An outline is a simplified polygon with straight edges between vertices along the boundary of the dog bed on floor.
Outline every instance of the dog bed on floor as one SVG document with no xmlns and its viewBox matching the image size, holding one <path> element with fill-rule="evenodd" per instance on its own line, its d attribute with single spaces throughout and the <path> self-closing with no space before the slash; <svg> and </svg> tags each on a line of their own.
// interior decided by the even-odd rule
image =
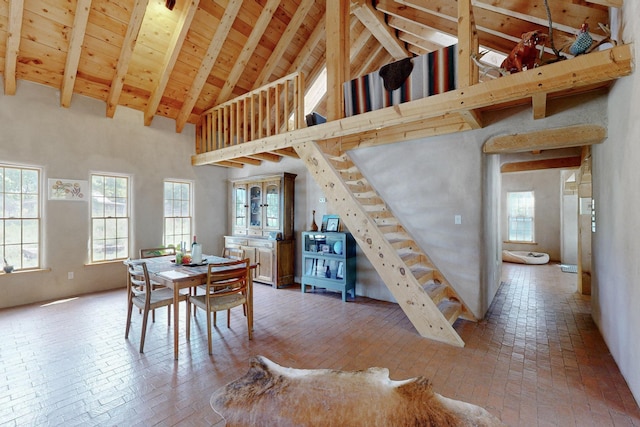
<svg viewBox="0 0 640 427">
<path fill-rule="evenodd" d="M 532 264 L 536 265 L 547 264 L 549 261 L 549 255 L 546 253 L 526 251 L 513 251 L 503 250 L 502 255 L 502 260 L 506 262 L 525 264 Z"/>
</svg>

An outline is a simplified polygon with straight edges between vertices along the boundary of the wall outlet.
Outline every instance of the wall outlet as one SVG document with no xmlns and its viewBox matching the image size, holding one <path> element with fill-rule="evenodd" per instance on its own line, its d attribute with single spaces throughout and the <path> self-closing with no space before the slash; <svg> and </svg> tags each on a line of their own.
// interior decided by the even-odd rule
<svg viewBox="0 0 640 427">
<path fill-rule="evenodd" d="M 68 272 L 68 279 L 70 280 L 74 279 L 74 272 Z"/>
<path fill-rule="evenodd" d="M 456 225 L 460 225 L 462 221 L 462 219 L 461 215 L 455 215 L 454 218 L 454 222 Z"/>
<path fill-rule="evenodd" d="M 321 197 L 319 200 L 320 203 L 326 203 L 326 199 L 325 197 Z"/>
</svg>

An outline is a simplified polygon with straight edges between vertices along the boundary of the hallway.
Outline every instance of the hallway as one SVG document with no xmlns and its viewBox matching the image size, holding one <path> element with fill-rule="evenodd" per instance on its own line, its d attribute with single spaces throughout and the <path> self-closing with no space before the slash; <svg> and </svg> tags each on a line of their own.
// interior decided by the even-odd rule
<svg viewBox="0 0 640 427">
<path fill-rule="evenodd" d="M 459 321 L 454 325 L 466 343 L 466 348 L 457 348 L 420 338 L 398 305 L 359 297 L 345 304 L 338 293 L 319 291 L 302 294 L 298 286 L 278 290 L 256 283 L 254 340 L 248 341 L 242 310 L 232 311 L 231 328 L 227 329 L 225 316 L 218 316 L 218 331 L 214 331 L 214 355 L 207 355 L 206 328 L 201 311 L 192 323 L 190 344 L 181 336 L 179 361 L 173 361 L 172 328 L 167 327 L 166 310 L 159 310 L 148 331 L 144 354 L 138 353 L 141 316 L 134 316 L 129 340 L 124 339 L 126 308 L 124 289 L 94 294 L 49 304 L 37 304 L 0 311 L 0 426 L 80 425 L 121 426 L 205 426 L 216 420 L 209 405 L 209 397 L 217 388 L 247 372 L 250 356 L 261 354 L 286 367 L 359 370 L 374 366 L 389 367 L 391 379 L 398 380 L 421 375 L 432 380 L 437 393 L 483 406 L 511 426 L 640 426 L 640 411 L 591 318 L 589 298 L 574 293 L 576 274 L 562 272 L 557 264 L 538 266 L 503 264 L 503 283 L 485 319 L 477 323 Z"/>
</svg>

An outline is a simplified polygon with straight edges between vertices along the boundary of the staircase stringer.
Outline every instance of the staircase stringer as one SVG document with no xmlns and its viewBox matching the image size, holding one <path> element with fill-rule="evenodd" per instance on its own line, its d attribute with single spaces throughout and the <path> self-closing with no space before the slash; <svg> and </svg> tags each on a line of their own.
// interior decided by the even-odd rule
<svg viewBox="0 0 640 427">
<path fill-rule="evenodd" d="M 313 178 L 323 190 L 324 194 L 332 201 L 332 208 L 340 215 L 341 221 L 345 224 L 392 294 L 421 336 L 460 347 L 464 346 L 464 342 L 400 257 L 393 246 L 389 243 L 381 230 L 364 209 L 341 178 L 340 174 L 329 161 L 316 142 L 311 141 L 297 144 L 293 147 L 305 163 Z"/>
<path fill-rule="evenodd" d="M 321 143 L 319 147 L 339 174 L 343 181 L 351 191 L 356 200 L 382 232 L 387 242 L 391 244 L 418 281 L 429 294 L 432 300 L 437 304 L 444 298 L 458 302 L 461 306 L 457 317 L 472 321 L 477 320 L 473 313 L 428 255 L 402 225 L 385 201 L 380 196 L 350 157 L 346 152 L 337 151 L 329 147 L 328 151 L 325 144 Z M 390 227 L 392 231 L 384 231 Z M 451 324 L 454 319 L 448 319 Z"/>
</svg>

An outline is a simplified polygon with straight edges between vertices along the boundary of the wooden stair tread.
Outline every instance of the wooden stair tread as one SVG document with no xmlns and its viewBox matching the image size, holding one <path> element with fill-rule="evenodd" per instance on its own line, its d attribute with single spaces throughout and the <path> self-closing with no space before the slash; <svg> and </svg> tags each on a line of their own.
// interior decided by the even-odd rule
<svg viewBox="0 0 640 427">
<path fill-rule="evenodd" d="M 411 272 L 420 285 L 424 285 L 430 281 L 432 281 L 434 277 L 434 270 L 423 265 L 419 264 L 408 268 Z"/>
<path fill-rule="evenodd" d="M 410 248 L 414 246 L 415 246 L 415 242 L 411 239 L 407 237 L 408 238 L 388 238 L 387 240 L 391 245 L 393 247 L 397 250 L 405 248 Z"/>
<path fill-rule="evenodd" d="M 421 262 L 421 253 L 411 250 L 403 249 L 399 251 L 398 250 L 398 254 L 402 260 L 406 265 L 410 267 Z"/>
<path fill-rule="evenodd" d="M 447 296 L 447 285 L 435 281 L 431 281 L 423 286 L 423 287 L 432 300 L 437 304 Z"/>
<path fill-rule="evenodd" d="M 460 302 L 453 300 L 446 299 L 441 301 L 437 304 L 438 308 L 443 315 L 448 321 L 452 325 L 458 318 L 462 312 L 462 305 Z"/>
</svg>

